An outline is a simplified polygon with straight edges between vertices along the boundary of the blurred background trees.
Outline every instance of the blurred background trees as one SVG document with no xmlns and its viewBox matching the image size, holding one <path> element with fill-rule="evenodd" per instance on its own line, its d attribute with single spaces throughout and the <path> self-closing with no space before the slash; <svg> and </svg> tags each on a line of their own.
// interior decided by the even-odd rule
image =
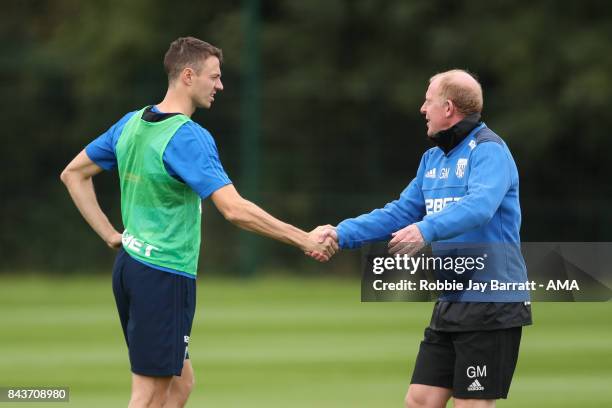
<svg viewBox="0 0 612 408">
<path fill-rule="evenodd" d="M 248 1 L 200 2 L 181 0 L 132 1 L 10 0 L 3 3 L 0 25 L 3 51 L 0 56 L 2 153 L 4 171 L 0 172 L 0 270 L 86 271 L 108 269 L 113 256 L 80 217 L 59 180 L 59 173 L 75 154 L 127 112 L 161 100 L 167 87 L 161 59 L 172 39 L 190 34 L 220 46 L 224 50 L 223 80 L 225 88 L 210 111 L 197 112 L 193 118 L 214 134 L 224 166 L 240 192 L 246 189 L 255 201 L 276 216 L 305 229 L 362 214 L 395 198 L 414 175 L 421 155 L 429 147 L 419 110 L 430 75 L 451 68 L 466 68 L 479 76 L 485 92 L 484 120 L 508 142 L 520 169 L 523 216 L 522 238 L 526 241 L 610 241 L 612 188 L 607 173 L 612 142 L 612 116 L 606 111 L 612 94 L 612 5 L 601 1 L 562 2 L 470 1 L 291 0 L 254 2 L 259 11 L 258 38 L 258 94 L 252 103 L 261 125 L 259 142 L 255 150 L 258 177 L 254 186 L 245 186 L 244 113 L 247 61 L 245 14 Z M 224 221 L 209 202 L 205 202 L 202 272 L 238 273 L 238 254 L 243 251 L 242 232 Z M 280 269 L 306 273 L 322 268 L 302 257 L 294 248 L 258 238 L 255 270 Z M 113 171 L 94 179 L 101 204 L 120 229 L 118 176 Z M 341 273 L 358 272 L 358 254 L 343 254 L 322 270 Z"/>
</svg>

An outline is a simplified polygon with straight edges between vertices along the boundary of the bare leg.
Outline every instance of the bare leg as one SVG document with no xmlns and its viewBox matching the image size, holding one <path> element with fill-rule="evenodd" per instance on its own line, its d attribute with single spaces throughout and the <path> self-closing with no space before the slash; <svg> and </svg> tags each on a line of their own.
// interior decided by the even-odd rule
<svg viewBox="0 0 612 408">
<path fill-rule="evenodd" d="M 451 389 L 440 387 L 418 384 L 411 384 L 405 398 L 405 404 L 406 408 L 444 408 L 452 393 Z"/>
<path fill-rule="evenodd" d="M 172 377 L 155 377 L 132 374 L 132 393 L 128 408 L 161 408 L 165 400 Z"/>
<path fill-rule="evenodd" d="M 456 408 L 494 408 L 496 404 L 495 405 L 495 400 L 471 399 L 465 399 L 453 398 L 454 406 Z"/>
<path fill-rule="evenodd" d="M 180 376 L 174 376 L 170 384 L 166 401 L 164 408 L 182 408 L 186 403 L 194 385 L 194 372 L 190 360 L 188 359 L 184 361 L 183 369 Z"/>
</svg>

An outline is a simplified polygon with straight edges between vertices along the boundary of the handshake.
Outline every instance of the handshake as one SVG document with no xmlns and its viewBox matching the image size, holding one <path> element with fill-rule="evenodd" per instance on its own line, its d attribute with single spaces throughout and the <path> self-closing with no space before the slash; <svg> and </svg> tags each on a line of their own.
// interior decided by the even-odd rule
<svg viewBox="0 0 612 408">
<path fill-rule="evenodd" d="M 305 254 L 320 262 L 327 262 L 339 250 L 338 235 L 335 226 L 329 225 L 318 226 L 308 234 L 308 241 L 304 248 Z M 414 223 L 391 234 L 392 238 L 388 245 L 390 255 L 405 255 L 412 256 L 425 246 L 425 241 L 419 229 Z"/>
<path fill-rule="evenodd" d="M 337 232 L 335 226 L 329 225 L 318 226 L 308 234 L 308 239 L 304 251 L 306 255 L 320 262 L 328 262 L 331 258 L 339 249 Z"/>
</svg>

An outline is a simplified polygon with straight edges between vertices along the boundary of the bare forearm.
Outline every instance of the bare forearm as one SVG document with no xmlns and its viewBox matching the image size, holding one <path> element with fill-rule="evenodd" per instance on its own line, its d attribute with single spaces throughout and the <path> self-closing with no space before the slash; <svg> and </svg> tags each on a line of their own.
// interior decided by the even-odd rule
<svg viewBox="0 0 612 408">
<path fill-rule="evenodd" d="M 94 189 L 92 178 L 81 178 L 68 176 L 63 179 L 71 197 L 79 211 L 90 226 L 102 239 L 108 242 L 111 237 L 118 233 L 101 209 L 97 200 Z"/>
<path fill-rule="evenodd" d="M 246 230 L 254 232 L 280 241 L 297 247 L 304 250 L 304 244 L 308 238 L 308 234 L 300 229 L 277 219 L 253 203 L 247 200 L 243 200 L 228 218 L 232 223 Z"/>
</svg>

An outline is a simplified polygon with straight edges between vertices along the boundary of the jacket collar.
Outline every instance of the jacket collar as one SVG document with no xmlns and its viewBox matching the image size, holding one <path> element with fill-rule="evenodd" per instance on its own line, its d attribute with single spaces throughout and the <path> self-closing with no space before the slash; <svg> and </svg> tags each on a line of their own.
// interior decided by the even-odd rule
<svg viewBox="0 0 612 408">
<path fill-rule="evenodd" d="M 439 132 L 428 138 L 430 141 L 441 149 L 447 154 L 467 137 L 473 129 L 477 127 L 481 122 L 481 117 L 479 113 L 475 113 L 467 116 L 450 128 Z"/>
</svg>

